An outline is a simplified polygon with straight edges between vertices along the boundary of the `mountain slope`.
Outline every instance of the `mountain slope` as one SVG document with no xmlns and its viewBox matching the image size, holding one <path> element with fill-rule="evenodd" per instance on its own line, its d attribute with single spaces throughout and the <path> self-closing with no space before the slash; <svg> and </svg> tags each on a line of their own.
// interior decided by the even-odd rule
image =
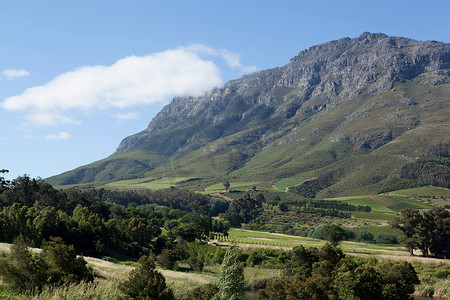
<svg viewBox="0 0 450 300">
<path fill-rule="evenodd" d="M 365 33 L 354 39 L 346 38 L 315 46 L 301 52 L 283 67 L 258 72 L 232 81 L 200 97 L 174 98 L 150 123 L 147 129 L 123 140 L 113 155 L 103 160 L 48 179 L 52 184 L 66 184 L 108 181 L 143 175 L 248 178 L 264 180 L 296 175 L 319 175 L 333 178 L 321 193 L 328 196 L 347 192 L 378 191 L 381 182 L 395 178 L 404 164 L 415 160 L 433 144 L 449 140 L 450 45 L 433 41 L 420 42 L 409 39 L 378 34 Z"/>
</svg>

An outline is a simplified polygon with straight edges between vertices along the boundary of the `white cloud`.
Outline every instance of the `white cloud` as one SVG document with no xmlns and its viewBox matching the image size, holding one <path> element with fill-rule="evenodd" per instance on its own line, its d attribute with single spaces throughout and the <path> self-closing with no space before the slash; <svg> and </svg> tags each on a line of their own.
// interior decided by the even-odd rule
<svg viewBox="0 0 450 300">
<path fill-rule="evenodd" d="M 133 120 L 139 119 L 139 115 L 138 114 L 133 112 L 128 112 L 130 113 L 116 114 L 115 116 L 118 120 L 122 121 Z"/>
<path fill-rule="evenodd" d="M 225 60 L 230 68 L 235 68 L 239 69 L 242 74 L 246 74 L 254 72 L 260 70 L 255 66 L 246 66 L 241 63 L 241 54 L 231 52 L 225 49 L 221 49 L 217 50 L 206 46 L 201 44 L 194 44 L 185 47 L 181 47 L 178 49 L 182 49 L 203 55 L 216 56 L 220 57 Z"/>
<path fill-rule="evenodd" d="M 256 67 L 242 65 L 240 55 L 222 49 L 218 50 L 202 45 L 192 45 L 143 56 L 132 56 L 121 59 L 109 66 L 85 66 L 60 75 L 44 85 L 28 88 L 21 94 L 4 99 L 0 106 L 6 110 L 24 112 L 27 119 L 34 126 L 54 126 L 62 124 L 80 124 L 75 118 L 77 114 L 89 112 L 93 110 L 118 109 L 142 105 L 149 105 L 163 102 L 174 96 L 199 96 L 209 90 L 222 84 L 219 68 L 212 62 L 202 57 L 207 56 L 212 56 L 224 59 L 231 68 L 237 68 L 244 72 L 256 71 Z M 129 120 L 139 117 L 135 114 L 116 114 L 118 120 Z"/>
<path fill-rule="evenodd" d="M 21 77 L 25 77 L 30 75 L 30 72 L 26 70 L 22 69 L 21 70 L 17 69 L 6 69 L 0 74 L 9 80 L 14 80 Z"/>
<path fill-rule="evenodd" d="M 41 111 L 37 110 L 39 111 L 29 113 L 26 117 L 30 122 L 39 126 L 54 126 L 62 124 L 67 124 L 78 125 L 81 123 L 80 122 L 72 119 L 64 115 L 63 113 L 54 111 L 50 112 Z"/>
<path fill-rule="evenodd" d="M 56 134 L 49 134 L 44 138 L 47 140 L 65 140 L 69 138 L 70 138 L 70 134 L 66 132 L 60 131 L 62 132 L 60 132 Z"/>
<path fill-rule="evenodd" d="M 222 84 L 219 69 L 210 61 L 201 59 L 196 53 L 180 49 L 175 49 L 140 57 L 132 56 L 122 59 L 110 66 L 87 66 L 60 75 L 45 85 L 29 88 L 22 94 L 7 98 L 0 104 L 6 110 L 29 112 L 28 119 L 37 125 L 55 125 L 63 123 L 75 123 L 64 112 L 76 110 L 104 109 L 112 107 L 119 108 L 156 103 L 164 101 L 173 96 L 198 96 L 210 89 Z"/>
</svg>

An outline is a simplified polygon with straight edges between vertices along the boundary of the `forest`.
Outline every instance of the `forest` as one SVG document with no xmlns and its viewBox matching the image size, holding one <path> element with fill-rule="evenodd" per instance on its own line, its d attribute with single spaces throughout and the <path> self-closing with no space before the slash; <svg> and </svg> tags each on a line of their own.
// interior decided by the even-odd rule
<svg viewBox="0 0 450 300">
<path fill-rule="evenodd" d="M 250 284 L 253 290 L 259 290 L 259 299 L 369 299 L 367 295 L 373 295 L 370 299 L 408 299 L 419 279 L 411 263 L 378 261 L 345 255 L 339 246 L 340 240 L 361 238 L 351 234 L 351 232 L 337 225 L 318 226 L 310 235 L 330 241 L 321 248 L 296 246 L 292 250 L 281 250 L 281 249 L 235 249 L 235 247 L 226 248 L 210 245 L 208 242 L 218 236 L 227 236 L 230 227 L 240 227 L 259 218 L 268 200 L 261 194 L 254 198 L 248 193 L 230 203 L 223 199 L 194 193 L 186 189 L 170 188 L 170 189 L 117 192 L 99 188 L 57 190 L 40 179 L 33 179 L 25 175 L 12 181 L 0 178 L 0 242 L 13 243 L 11 254 L 0 257 L 0 274 L 3 284 L 0 285 L 0 292 L 38 294 L 47 287 L 94 281 L 97 275 L 87 264 L 83 256 L 98 257 L 106 261 L 119 262 L 124 260 L 140 261 L 127 280 L 117 284 L 118 298 L 133 298 L 133 299 L 229 299 L 224 290 L 227 283 L 208 284 L 189 291 L 173 293 L 155 268 L 200 272 L 208 265 L 222 265 L 222 273 L 225 267 L 238 270 L 245 267 L 270 267 L 280 271 L 280 276 Z M 448 210 L 438 207 L 421 214 L 418 210 L 406 210 L 393 222 L 393 226 L 399 228 L 405 235 L 405 245 L 408 249 L 420 249 L 425 254 L 448 259 L 448 233 L 450 232 Z M 329 215 L 335 209 L 337 212 L 370 210 L 370 207 L 356 206 L 336 201 L 317 200 L 277 201 L 279 209 L 302 210 L 321 215 Z M 232 248 L 235 253 L 235 261 L 230 263 L 227 253 Z M 27 247 L 42 248 L 42 253 L 31 253 Z M 145 295 L 135 291 L 152 291 Z M 147 277 L 152 277 L 151 287 L 145 285 L 150 283 Z M 157 295 L 151 293 L 159 291 Z"/>
</svg>

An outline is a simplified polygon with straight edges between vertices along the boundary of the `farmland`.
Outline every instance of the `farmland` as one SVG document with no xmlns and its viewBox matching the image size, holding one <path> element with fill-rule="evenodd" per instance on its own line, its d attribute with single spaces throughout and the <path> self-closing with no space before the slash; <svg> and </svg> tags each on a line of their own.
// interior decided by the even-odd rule
<svg viewBox="0 0 450 300">
<path fill-rule="evenodd" d="M 146 189 L 155 190 L 169 188 L 176 185 L 188 180 L 192 178 L 188 177 L 173 177 L 169 178 L 165 177 L 161 178 L 153 177 L 148 177 L 144 178 L 118 181 L 105 184 L 103 187 L 108 189 L 119 190 L 133 190 Z"/>
</svg>

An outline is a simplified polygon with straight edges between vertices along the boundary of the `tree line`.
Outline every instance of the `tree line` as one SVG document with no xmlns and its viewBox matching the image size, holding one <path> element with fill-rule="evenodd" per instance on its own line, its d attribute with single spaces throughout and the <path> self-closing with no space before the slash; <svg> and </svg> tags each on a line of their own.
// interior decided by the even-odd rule
<svg viewBox="0 0 450 300">
<path fill-rule="evenodd" d="M 439 206 L 435 206 L 431 209 L 423 212 L 413 209 L 406 209 L 401 212 L 400 216 L 397 216 L 392 223 L 392 226 L 401 230 L 404 236 L 404 242 L 406 247 L 412 255 L 416 249 L 420 250 L 424 256 L 432 255 L 438 258 L 450 258 L 450 212 L 444 208 Z"/>
<path fill-rule="evenodd" d="M 421 156 L 416 162 L 407 164 L 401 169 L 400 176 L 402 178 L 415 180 L 420 185 L 430 185 L 450 188 L 450 143 L 442 143 L 440 144 L 431 146 L 429 151 L 424 155 Z"/>
<path fill-rule="evenodd" d="M 73 245 L 78 253 L 93 256 L 112 256 L 123 255 L 137 258 L 144 254 L 153 253 L 158 256 L 165 249 L 174 250 L 181 241 L 203 240 L 208 238 L 210 231 L 220 229 L 223 233 L 230 227 L 219 220 L 212 222 L 209 213 L 208 199 L 202 195 L 196 195 L 188 191 L 171 189 L 164 191 L 146 192 L 141 194 L 112 192 L 94 189 L 83 191 L 72 189 L 60 192 L 41 180 L 23 176 L 11 182 L 3 181 L 0 193 L 0 241 L 11 243 L 16 237 L 21 236 L 32 246 L 40 247 L 52 237 L 61 237 L 66 244 Z M 134 201 L 126 203 L 127 199 Z"/>
</svg>

